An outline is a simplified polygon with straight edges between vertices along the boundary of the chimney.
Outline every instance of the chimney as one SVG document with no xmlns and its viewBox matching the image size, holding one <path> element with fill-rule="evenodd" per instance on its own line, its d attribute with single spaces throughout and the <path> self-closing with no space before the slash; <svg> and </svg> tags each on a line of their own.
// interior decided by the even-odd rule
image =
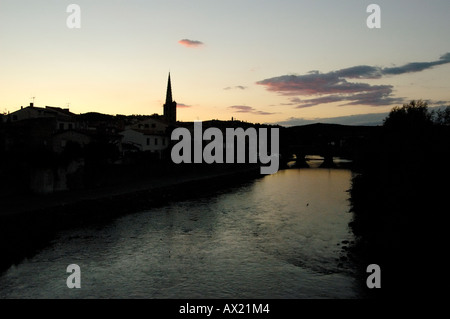
<svg viewBox="0 0 450 319">
<path fill-rule="evenodd" d="M 33 107 L 34 105 L 34 103 L 32 102 L 30 102 L 30 107 Z"/>
</svg>

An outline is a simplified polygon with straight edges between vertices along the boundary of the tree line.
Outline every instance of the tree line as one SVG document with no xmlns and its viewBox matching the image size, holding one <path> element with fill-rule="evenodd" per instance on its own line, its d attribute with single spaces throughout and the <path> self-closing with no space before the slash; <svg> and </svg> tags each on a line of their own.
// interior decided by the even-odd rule
<svg viewBox="0 0 450 319">
<path fill-rule="evenodd" d="M 350 190 L 353 219 L 350 225 L 357 239 L 352 251 L 352 256 L 359 264 L 362 272 L 368 264 L 375 263 L 380 265 L 383 274 L 382 288 L 370 292 L 371 296 L 381 297 L 402 298 L 421 295 L 439 273 L 439 261 L 443 256 L 445 250 L 439 251 L 443 247 L 445 230 L 444 219 L 448 213 L 448 204 L 450 169 L 450 106 L 436 110 L 430 110 L 426 102 L 419 100 L 392 109 L 383 124 L 382 129 L 368 140 L 359 152 L 356 174 L 352 181 L 352 186 Z"/>
</svg>

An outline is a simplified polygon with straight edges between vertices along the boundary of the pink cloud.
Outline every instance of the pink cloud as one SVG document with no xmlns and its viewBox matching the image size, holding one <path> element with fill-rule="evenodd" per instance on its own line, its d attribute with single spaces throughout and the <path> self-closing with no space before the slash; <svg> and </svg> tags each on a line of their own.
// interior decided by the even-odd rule
<svg viewBox="0 0 450 319">
<path fill-rule="evenodd" d="M 392 67 L 384 68 L 376 66 L 359 65 L 326 73 L 321 73 L 314 70 L 302 75 L 285 75 L 269 78 L 256 82 L 256 84 L 264 86 L 266 90 L 288 96 L 304 96 L 313 98 L 306 99 L 292 98 L 288 105 L 297 105 L 297 108 L 309 107 L 325 103 L 340 102 L 344 102 L 344 105 L 359 105 L 384 106 L 403 102 L 403 98 L 393 97 L 394 87 L 391 85 L 372 85 L 368 83 L 354 82 L 349 82 L 348 79 L 379 79 L 387 76 L 391 76 L 408 73 L 418 72 L 438 66 L 450 63 L 450 53 L 446 53 L 437 60 L 429 62 L 416 62 L 408 63 L 398 67 Z"/>
<path fill-rule="evenodd" d="M 181 39 L 183 40 L 179 40 L 178 43 L 186 47 L 192 48 L 197 47 L 204 45 L 204 43 L 200 41 L 187 39 Z"/>
<path fill-rule="evenodd" d="M 239 105 L 235 105 L 233 106 L 229 106 L 229 108 L 234 110 L 235 112 L 242 113 L 250 113 L 260 115 L 271 115 L 276 113 L 274 113 L 256 110 L 255 108 L 248 106 Z"/>
</svg>

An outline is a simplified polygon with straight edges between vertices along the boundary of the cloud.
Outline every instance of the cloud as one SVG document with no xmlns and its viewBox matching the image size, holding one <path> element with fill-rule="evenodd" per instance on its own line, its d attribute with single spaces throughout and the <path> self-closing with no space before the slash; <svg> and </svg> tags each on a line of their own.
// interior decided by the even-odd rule
<svg viewBox="0 0 450 319">
<path fill-rule="evenodd" d="M 177 108 L 188 108 L 193 107 L 191 105 L 187 105 L 182 103 L 177 103 Z"/>
<path fill-rule="evenodd" d="M 425 100 L 430 106 L 431 104 L 437 107 L 445 107 L 450 106 L 450 101 L 442 100 Z"/>
<path fill-rule="evenodd" d="M 405 102 L 405 99 L 400 97 L 391 97 L 392 90 L 392 86 L 377 86 L 370 91 L 365 91 L 361 93 L 349 94 L 333 94 L 311 99 L 305 99 L 301 100 L 296 98 L 290 101 L 296 101 L 296 103 L 289 103 L 292 105 L 296 104 L 295 108 L 304 108 L 326 103 L 339 102 L 348 102 L 342 104 L 343 106 L 352 105 L 384 106 L 395 104 L 401 104 Z"/>
<path fill-rule="evenodd" d="M 246 113 L 250 112 L 255 109 L 254 108 L 249 106 L 246 106 L 237 105 L 233 106 L 228 107 L 237 111 L 236 112 L 242 113 Z"/>
<path fill-rule="evenodd" d="M 372 85 L 365 83 L 353 83 L 333 73 L 324 74 L 316 73 L 301 76 L 289 75 L 264 80 L 257 83 L 266 86 L 267 90 L 277 92 L 286 95 L 318 96 L 317 98 L 305 99 L 295 98 L 290 100 L 292 104 L 297 104 L 297 108 L 309 107 L 325 103 L 338 102 L 349 102 L 344 105 L 357 105 L 361 104 L 374 106 L 387 105 L 404 102 L 402 98 L 392 98 L 393 86 L 389 85 Z"/>
<path fill-rule="evenodd" d="M 374 66 L 361 65 L 324 73 L 314 70 L 302 75 L 286 75 L 270 78 L 257 82 L 256 84 L 265 86 L 267 90 L 279 93 L 283 95 L 318 96 L 314 98 L 291 101 L 291 103 L 297 104 L 296 108 L 309 107 L 325 103 L 338 102 L 348 102 L 343 105 L 367 105 L 374 106 L 389 105 L 395 103 L 402 103 L 405 99 L 392 97 L 393 91 L 393 85 L 371 85 L 367 83 L 357 82 L 349 82 L 348 79 L 378 79 L 383 77 L 397 75 L 414 72 L 418 72 L 448 63 L 450 63 L 450 53 L 446 53 L 436 61 L 428 62 L 415 62 L 396 67 L 383 68 Z"/>
<path fill-rule="evenodd" d="M 347 78 L 370 79 L 376 79 L 380 78 L 384 76 L 393 75 L 399 75 L 407 73 L 420 72 L 443 64 L 450 63 L 450 53 L 446 53 L 439 58 L 440 59 L 435 61 L 429 62 L 415 62 L 406 64 L 402 66 L 396 67 L 392 67 L 384 68 L 364 65 L 352 67 L 335 71 L 334 73 L 341 77 Z"/>
<path fill-rule="evenodd" d="M 192 48 L 197 47 L 204 45 L 204 43 L 200 41 L 187 39 L 181 39 L 183 40 L 179 40 L 178 43 L 186 47 Z"/>
<path fill-rule="evenodd" d="M 238 89 L 243 90 L 247 89 L 247 88 L 246 86 L 242 86 L 238 85 L 240 86 L 228 87 L 224 88 L 224 90 Z"/>
<path fill-rule="evenodd" d="M 413 72 L 419 72 L 430 68 L 448 63 L 450 63 L 450 53 L 445 53 L 447 54 L 442 55 L 439 60 L 430 62 L 419 62 L 409 63 L 403 66 L 399 67 L 384 68 L 383 70 L 383 74 L 388 75 L 395 75 Z"/>
<path fill-rule="evenodd" d="M 239 105 L 236 105 L 228 107 L 236 112 L 241 113 L 248 113 L 260 115 L 272 115 L 276 113 L 274 113 L 262 111 L 259 111 L 253 108 L 254 107 Z"/>
</svg>

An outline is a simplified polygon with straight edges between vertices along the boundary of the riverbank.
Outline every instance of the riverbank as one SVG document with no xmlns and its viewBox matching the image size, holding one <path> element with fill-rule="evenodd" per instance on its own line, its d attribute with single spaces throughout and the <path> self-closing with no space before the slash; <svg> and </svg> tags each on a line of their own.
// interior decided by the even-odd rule
<svg viewBox="0 0 450 319">
<path fill-rule="evenodd" d="M 2 201 L 2 209 L 0 213 L 0 249 L 2 256 L 0 266 L 0 272 L 4 271 L 12 265 L 32 256 L 51 241 L 58 231 L 87 224 L 99 224 L 107 222 L 122 215 L 165 204 L 171 201 L 206 196 L 223 189 L 237 185 L 262 176 L 259 172 L 259 167 L 251 166 L 231 166 L 224 169 L 211 168 L 194 171 L 187 171 L 181 174 L 173 174 L 95 189 L 74 191 L 44 196 L 33 196 L 9 198 Z"/>
<path fill-rule="evenodd" d="M 242 174 L 247 175 L 259 175 L 259 168 L 251 166 L 230 167 L 223 169 L 218 169 L 216 166 L 211 168 L 169 173 L 159 176 L 137 179 L 101 187 L 68 191 L 45 195 L 20 195 L 1 199 L 2 204 L 2 208 L 0 212 L 0 217 L 28 213 L 41 210 L 63 207 L 82 202 L 105 199 L 113 199 L 117 197 L 125 196 L 142 192 L 155 191 L 159 189 L 168 188 L 184 183 L 193 182 L 199 182 L 211 179 L 216 179 L 238 177 Z"/>
</svg>

